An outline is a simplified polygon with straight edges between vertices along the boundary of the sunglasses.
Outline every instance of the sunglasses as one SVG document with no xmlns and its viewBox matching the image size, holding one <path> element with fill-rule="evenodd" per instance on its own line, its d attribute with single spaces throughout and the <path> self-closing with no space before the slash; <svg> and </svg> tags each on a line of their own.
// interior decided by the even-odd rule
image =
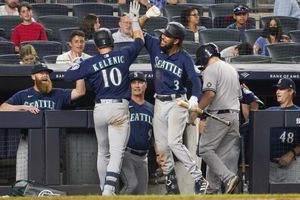
<svg viewBox="0 0 300 200">
<path fill-rule="evenodd" d="M 238 12 L 236 13 L 241 12 L 249 12 L 249 9 L 247 7 L 241 6 L 243 7 L 238 7 L 234 8 L 233 12 L 235 13 Z"/>
</svg>

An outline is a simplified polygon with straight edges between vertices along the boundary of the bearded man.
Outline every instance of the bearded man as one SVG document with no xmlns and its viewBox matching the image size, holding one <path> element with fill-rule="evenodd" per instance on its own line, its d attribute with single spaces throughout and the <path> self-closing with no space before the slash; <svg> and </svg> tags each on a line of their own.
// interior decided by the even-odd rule
<svg viewBox="0 0 300 200">
<path fill-rule="evenodd" d="M 34 114 L 40 113 L 40 110 L 57 110 L 62 109 L 63 106 L 71 103 L 71 101 L 77 99 L 85 94 L 86 90 L 84 80 L 76 80 L 76 89 L 70 89 L 52 88 L 52 82 L 49 75 L 54 71 L 41 64 L 38 64 L 33 67 L 31 71 L 31 77 L 34 82 L 34 86 L 24 90 L 20 91 L 15 94 L 0 106 L 0 111 L 28 111 Z M 16 180 L 28 179 L 28 142 L 27 135 L 22 135 L 18 148 L 17 152 L 16 175 Z"/>
</svg>

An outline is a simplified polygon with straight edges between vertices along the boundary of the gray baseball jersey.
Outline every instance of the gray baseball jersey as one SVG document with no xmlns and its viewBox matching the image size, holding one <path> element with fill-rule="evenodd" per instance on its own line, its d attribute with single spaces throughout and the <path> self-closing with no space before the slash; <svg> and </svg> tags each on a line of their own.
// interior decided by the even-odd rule
<svg viewBox="0 0 300 200">
<path fill-rule="evenodd" d="M 208 165 L 207 173 L 206 177 L 210 184 L 207 193 L 217 193 L 220 191 L 222 182 L 226 183 L 236 174 L 238 166 L 239 151 L 239 140 L 240 136 L 239 131 L 239 106 L 240 108 L 239 98 L 241 95 L 240 85 L 237 72 L 232 66 L 220 60 L 212 64 L 208 65 L 203 74 L 203 91 L 214 91 L 216 95 L 214 99 L 208 107 L 208 111 L 218 116 L 223 119 L 231 121 L 231 125 L 227 126 L 222 123 L 211 118 L 207 118 L 206 127 L 205 127 L 200 139 L 199 154 Z"/>
</svg>

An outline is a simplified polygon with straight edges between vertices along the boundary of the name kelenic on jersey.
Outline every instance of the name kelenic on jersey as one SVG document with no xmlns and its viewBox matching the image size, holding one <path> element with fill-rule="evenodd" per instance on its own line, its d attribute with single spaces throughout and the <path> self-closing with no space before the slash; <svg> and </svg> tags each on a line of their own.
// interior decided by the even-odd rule
<svg viewBox="0 0 300 200">
<path fill-rule="evenodd" d="M 121 64 L 125 63 L 125 61 L 124 56 L 112 56 L 114 57 L 109 57 L 99 61 L 99 62 L 96 63 L 92 65 L 93 67 L 95 72 L 107 67 L 119 64 Z"/>
</svg>

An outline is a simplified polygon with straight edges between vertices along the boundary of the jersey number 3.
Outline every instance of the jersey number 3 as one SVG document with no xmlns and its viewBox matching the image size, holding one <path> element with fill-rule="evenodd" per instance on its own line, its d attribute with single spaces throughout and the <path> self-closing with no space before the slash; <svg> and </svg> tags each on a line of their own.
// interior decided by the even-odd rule
<svg viewBox="0 0 300 200">
<path fill-rule="evenodd" d="M 104 82 L 104 87 L 106 88 L 111 86 L 111 85 L 115 86 L 119 86 L 121 83 L 122 79 L 122 75 L 119 69 L 117 68 L 113 68 L 109 71 L 105 70 L 106 69 L 102 70 L 102 74 Z"/>
</svg>

